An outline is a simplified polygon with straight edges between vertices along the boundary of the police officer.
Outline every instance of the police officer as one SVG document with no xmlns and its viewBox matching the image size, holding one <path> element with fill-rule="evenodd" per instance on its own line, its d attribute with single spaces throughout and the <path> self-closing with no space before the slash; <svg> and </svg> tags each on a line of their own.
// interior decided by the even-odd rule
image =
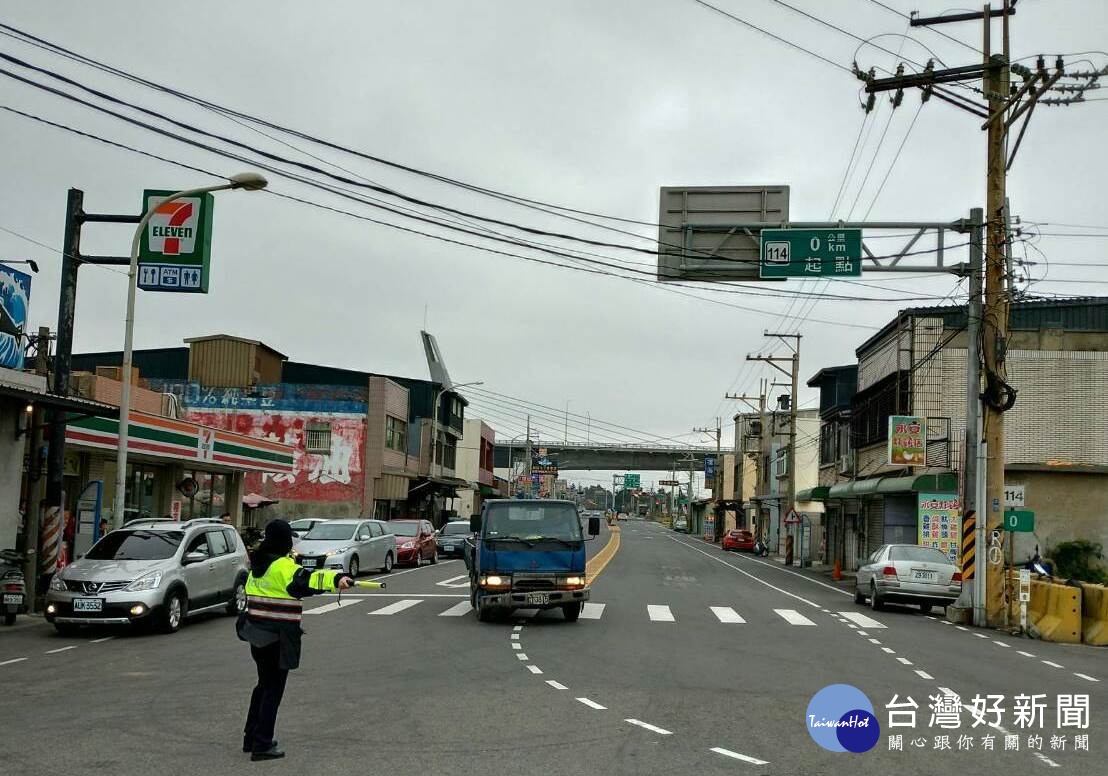
<svg viewBox="0 0 1108 776">
<path fill-rule="evenodd" d="M 285 756 L 273 737 L 276 718 L 289 671 L 298 667 L 301 645 L 302 597 L 349 588 L 355 580 L 344 572 L 328 571 L 310 571 L 301 567 L 288 556 L 292 548 L 293 532 L 287 520 L 276 519 L 266 524 L 263 541 L 253 555 L 246 585 L 247 608 L 237 621 L 237 632 L 240 639 L 249 643 L 257 671 L 258 681 L 251 695 L 249 710 L 244 730 L 243 752 L 251 752 L 251 761 L 278 759 Z"/>
</svg>

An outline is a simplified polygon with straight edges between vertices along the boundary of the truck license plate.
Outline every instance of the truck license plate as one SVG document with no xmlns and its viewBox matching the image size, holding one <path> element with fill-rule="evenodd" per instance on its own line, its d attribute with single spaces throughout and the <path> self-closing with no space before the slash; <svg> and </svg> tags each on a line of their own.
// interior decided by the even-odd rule
<svg viewBox="0 0 1108 776">
<path fill-rule="evenodd" d="M 22 605 L 23 601 L 23 596 L 20 594 L 4 594 L 3 596 L 2 603 L 6 605 Z"/>
<path fill-rule="evenodd" d="M 548 593 L 527 593 L 527 604 L 543 605 L 548 604 L 550 599 Z"/>
<path fill-rule="evenodd" d="M 85 612 L 101 612 L 103 608 L 104 599 L 100 598 L 79 599 L 73 600 L 73 610 Z"/>
</svg>

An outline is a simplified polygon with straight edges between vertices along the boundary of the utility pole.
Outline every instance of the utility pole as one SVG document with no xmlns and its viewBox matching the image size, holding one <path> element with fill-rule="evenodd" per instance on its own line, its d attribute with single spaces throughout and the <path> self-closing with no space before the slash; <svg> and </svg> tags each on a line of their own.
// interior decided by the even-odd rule
<svg viewBox="0 0 1108 776">
<path fill-rule="evenodd" d="M 978 494 L 979 486 L 984 474 L 977 465 L 980 444 L 981 362 L 979 347 L 982 316 L 982 304 L 984 237 L 984 211 L 980 208 L 973 208 L 970 213 L 971 233 L 969 256 L 969 297 L 967 309 L 967 367 L 965 449 L 962 463 L 963 479 L 963 516 L 971 509 L 979 513 Z M 985 573 L 983 567 L 979 572 L 975 561 L 971 588 L 964 583 L 971 581 L 964 579 L 963 603 L 973 602 L 975 624 L 984 625 Z M 985 558 L 987 532 L 984 514 L 976 514 L 974 539 L 975 557 Z"/>
<path fill-rule="evenodd" d="M 766 362 L 783 374 L 790 378 L 791 392 L 789 404 L 789 417 L 790 421 L 788 453 L 787 498 L 788 509 L 784 512 L 787 515 L 795 510 L 796 476 L 797 400 L 799 378 L 800 342 L 803 335 L 765 332 L 763 336 L 779 338 L 792 352 L 790 356 L 747 356 L 747 360 Z M 788 363 L 790 368 L 786 369 L 779 364 Z M 765 434 L 765 428 L 763 423 L 763 434 Z"/>
<path fill-rule="evenodd" d="M 527 414 L 526 421 L 526 456 L 525 467 L 528 497 L 533 497 L 532 468 L 533 459 L 531 437 L 530 414 Z"/>
<path fill-rule="evenodd" d="M 980 11 L 925 18 L 914 16 L 910 21 L 910 26 L 929 26 L 951 22 L 981 21 L 983 26 L 983 56 L 981 64 L 935 70 L 931 61 L 921 73 L 879 79 L 856 70 L 869 94 L 917 86 L 926 98 L 933 95 L 985 120 L 980 129 L 987 131 L 987 150 L 984 269 L 984 304 L 980 318 L 985 387 L 983 392 L 982 439 L 986 452 L 984 498 L 976 505 L 979 530 L 976 537 L 978 556 L 987 557 L 983 540 L 987 533 L 1002 528 L 1004 473 L 1004 413 L 1014 405 L 1017 391 L 1006 382 L 1004 364 L 1008 330 L 1009 296 L 1004 285 L 1008 272 L 1005 247 L 1008 243 L 1007 222 L 1006 179 L 1036 104 L 1062 105 L 1083 100 L 1083 91 L 1093 87 L 1100 73 L 1070 73 L 1068 77 L 1089 79 L 1084 86 L 1057 86 L 1057 91 L 1078 93 L 1074 98 L 1043 98 L 1066 73 L 1060 56 L 1056 61 L 1055 72 L 1048 74 L 1043 56 L 1038 57 L 1035 70 L 1010 62 L 1009 19 L 1016 13 L 1013 0 L 1005 0 L 999 10 L 987 5 Z M 976 573 L 985 578 L 985 624 L 994 627 L 1003 624 L 1007 610 L 1004 601 L 1004 571 L 1000 563 L 987 563 Z M 947 89 L 944 84 L 971 83 L 981 78 L 986 104 Z M 992 19 L 999 17 L 1002 22 L 1002 52 L 992 54 Z M 1010 129 L 1022 116 L 1023 122 L 1010 152 L 1006 154 Z M 975 598 L 975 622 L 980 623 L 980 600 Z M 1023 79 L 1021 87 L 1010 81 L 1013 71 Z M 967 459 L 979 452 L 967 449 Z"/>
<path fill-rule="evenodd" d="M 720 488 L 718 487 L 719 469 L 721 465 L 720 455 L 721 453 L 721 418 L 717 417 L 715 429 L 700 427 L 691 429 L 695 433 L 714 434 L 716 442 L 716 459 L 712 487 L 714 501 L 718 501 Z M 713 535 L 717 540 L 719 537 L 719 525 L 714 526 Z M 707 478 L 704 485 L 707 487 Z"/>
<path fill-rule="evenodd" d="M 758 538 L 763 538 L 764 528 L 761 524 L 761 514 L 759 492 L 764 475 L 763 470 L 763 462 L 767 447 L 767 426 L 766 422 L 767 390 L 764 379 L 759 386 L 760 392 L 758 396 L 725 394 L 724 399 L 741 401 L 759 415 L 760 430 L 758 451 L 755 458 L 755 486 L 753 492 L 757 511 L 754 527 Z M 745 445 L 742 454 L 747 455 Z M 752 402 L 758 401 L 756 405 Z M 740 499 L 742 494 L 740 488 Z"/>
</svg>

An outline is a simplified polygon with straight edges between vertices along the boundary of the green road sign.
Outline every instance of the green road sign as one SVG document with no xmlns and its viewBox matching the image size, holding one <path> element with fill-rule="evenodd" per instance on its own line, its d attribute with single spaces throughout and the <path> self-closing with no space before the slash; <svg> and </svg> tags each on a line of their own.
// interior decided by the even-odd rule
<svg viewBox="0 0 1108 776">
<path fill-rule="evenodd" d="M 817 277 L 856 277 L 861 275 L 862 243 L 861 229 L 762 229 L 760 237 L 760 278 Z"/>
<path fill-rule="evenodd" d="M 138 287 L 144 290 L 193 293 L 207 293 L 208 288 L 214 197 L 208 194 L 182 198 L 157 207 L 141 237 L 138 272 Z M 174 192 L 157 190 L 145 190 L 143 197 L 143 212 Z"/>
<path fill-rule="evenodd" d="M 1032 532 L 1034 529 L 1034 512 L 1030 510 L 1009 510 L 1004 513 L 1003 525 L 1004 530 L 1014 532 Z"/>
<path fill-rule="evenodd" d="M 624 488 L 636 488 L 640 487 L 640 474 L 631 474 L 629 473 L 624 475 Z"/>
</svg>

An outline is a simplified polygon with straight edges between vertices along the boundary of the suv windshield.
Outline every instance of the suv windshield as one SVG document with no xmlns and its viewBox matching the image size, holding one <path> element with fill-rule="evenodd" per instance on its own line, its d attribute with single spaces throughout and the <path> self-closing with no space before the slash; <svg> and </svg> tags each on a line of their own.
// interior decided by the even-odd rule
<svg viewBox="0 0 1108 776">
<path fill-rule="evenodd" d="M 554 504 L 521 504 L 497 504 L 488 508 L 485 535 L 489 539 L 502 538 L 512 538 L 532 540 L 548 538 L 569 541 L 582 541 L 581 526 L 575 509 L 572 505 Z"/>
<path fill-rule="evenodd" d="M 950 565 L 950 559 L 937 549 L 917 546 L 895 546 L 890 549 L 889 560 L 894 561 L 911 561 L 936 563 Z"/>
<path fill-rule="evenodd" d="M 397 536 L 406 536 L 413 537 L 419 534 L 418 523 L 410 522 L 391 522 L 387 524 L 387 531 Z"/>
<path fill-rule="evenodd" d="M 92 560 L 158 560 L 170 558 L 174 555 L 184 536 L 182 531 L 119 530 L 108 533 L 88 551 L 84 558 Z"/>
<path fill-rule="evenodd" d="M 468 523 L 449 523 L 441 529 L 441 535 L 445 536 L 468 535 L 470 532 Z"/>
<path fill-rule="evenodd" d="M 356 526 L 349 524 L 336 524 L 320 523 L 301 537 L 306 540 L 344 540 L 353 539 Z"/>
</svg>

